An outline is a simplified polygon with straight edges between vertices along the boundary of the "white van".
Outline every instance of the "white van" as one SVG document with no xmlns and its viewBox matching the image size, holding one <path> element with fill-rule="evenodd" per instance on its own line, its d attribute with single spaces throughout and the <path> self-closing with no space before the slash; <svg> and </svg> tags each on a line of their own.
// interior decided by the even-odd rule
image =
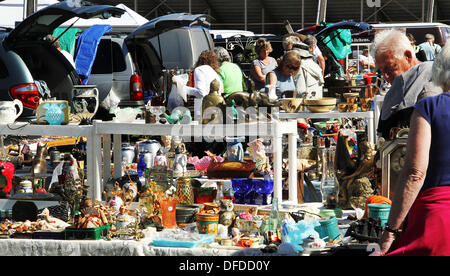
<svg viewBox="0 0 450 276">
<path fill-rule="evenodd" d="M 450 26 L 442 23 L 396 23 L 394 24 L 372 24 L 372 28 L 376 31 L 386 29 L 399 29 L 403 30 L 407 33 L 411 33 L 414 37 L 416 41 L 416 46 L 423 42 L 425 42 L 425 34 L 430 33 L 434 35 L 435 39 L 435 43 L 436 43 L 442 46 L 450 39 Z"/>
</svg>

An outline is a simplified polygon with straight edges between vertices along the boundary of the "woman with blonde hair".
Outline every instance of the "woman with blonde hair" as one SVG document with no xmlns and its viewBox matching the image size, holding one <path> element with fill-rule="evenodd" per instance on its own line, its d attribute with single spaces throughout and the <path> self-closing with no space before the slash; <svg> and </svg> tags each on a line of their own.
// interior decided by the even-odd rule
<svg viewBox="0 0 450 276">
<path fill-rule="evenodd" d="M 265 87 L 265 82 L 267 73 L 271 72 L 278 66 L 277 62 L 274 58 L 269 56 L 272 51 L 272 47 L 269 41 L 263 38 L 259 38 L 256 42 L 255 47 L 255 51 L 258 56 L 254 61 L 253 59 L 252 65 L 250 69 L 250 75 L 255 84 L 255 89 L 260 90 Z"/>
</svg>

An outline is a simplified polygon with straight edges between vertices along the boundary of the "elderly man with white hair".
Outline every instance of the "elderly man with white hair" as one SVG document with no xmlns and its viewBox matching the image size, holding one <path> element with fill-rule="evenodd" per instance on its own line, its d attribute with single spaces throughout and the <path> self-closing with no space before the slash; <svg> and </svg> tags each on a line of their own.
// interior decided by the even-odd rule
<svg viewBox="0 0 450 276">
<path fill-rule="evenodd" d="M 372 49 L 377 67 L 386 81 L 392 84 L 384 99 L 378 125 L 378 132 L 384 139 L 390 139 L 390 132 L 392 128 L 399 127 L 408 127 L 412 111 L 412 106 L 420 99 L 424 97 L 436 95 L 442 92 L 442 90 L 431 84 L 431 74 L 432 62 L 421 62 L 416 58 L 414 50 L 406 34 L 400 31 L 392 29 L 380 32 L 375 37 Z"/>
<path fill-rule="evenodd" d="M 448 43 L 435 60 L 432 70 L 432 79 L 435 84 L 443 89 L 444 93 L 436 96 L 423 98 L 415 104 L 411 119 L 411 125 L 408 137 L 405 165 L 401 172 L 395 189 L 389 216 L 385 230 L 380 240 L 381 253 L 396 256 L 414 255 L 427 256 L 431 255 L 450 256 L 450 250 L 450 211 L 450 145 L 448 141 L 448 134 L 450 130 L 450 47 Z M 399 229 L 403 223 L 403 228 L 400 234 Z"/>
<path fill-rule="evenodd" d="M 235 92 L 240 92 L 244 91 L 243 86 L 243 73 L 241 69 L 238 65 L 231 62 L 231 58 L 228 51 L 222 47 L 215 47 L 214 51 L 217 57 L 219 64 L 219 75 L 222 80 L 224 87 L 224 97 L 228 96 Z"/>
</svg>

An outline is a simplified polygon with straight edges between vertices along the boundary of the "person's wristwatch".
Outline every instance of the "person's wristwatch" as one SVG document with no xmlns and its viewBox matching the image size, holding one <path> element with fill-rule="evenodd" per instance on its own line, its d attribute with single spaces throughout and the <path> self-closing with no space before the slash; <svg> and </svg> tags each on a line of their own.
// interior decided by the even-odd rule
<svg viewBox="0 0 450 276">
<path fill-rule="evenodd" d="M 393 233 L 395 238 L 398 238 L 400 235 L 400 233 L 398 229 L 393 229 L 387 225 L 384 228 L 384 230 L 388 232 Z"/>
</svg>

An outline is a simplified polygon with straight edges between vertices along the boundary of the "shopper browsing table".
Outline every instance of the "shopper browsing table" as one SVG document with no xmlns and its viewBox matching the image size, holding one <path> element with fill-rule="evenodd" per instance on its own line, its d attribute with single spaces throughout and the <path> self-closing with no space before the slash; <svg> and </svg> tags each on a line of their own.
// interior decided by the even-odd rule
<svg viewBox="0 0 450 276">
<path fill-rule="evenodd" d="M 210 85 L 213 80 L 218 80 L 219 84 L 219 93 L 222 94 L 224 90 L 223 84 L 221 79 L 218 73 L 219 71 L 219 64 L 216 56 L 214 52 L 209 50 L 204 50 L 200 55 L 198 59 L 193 72 L 194 78 L 194 87 L 185 87 L 188 95 L 194 96 L 198 99 L 201 99 L 210 93 Z M 194 116 L 201 116 L 201 105 L 197 105 L 194 111 Z"/>
<path fill-rule="evenodd" d="M 425 51 L 427 58 L 428 61 L 433 61 L 439 53 L 441 50 L 441 46 L 435 43 L 435 39 L 434 35 L 430 34 L 426 34 L 425 37 L 426 41 L 420 44 L 419 47 L 420 47 Z"/>
<path fill-rule="evenodd" d="M 317 46 L 317 40 L 314 36 L 310 35 L 307 35 L 304 41 L 302 41 L 310 47 L 310 51 L 314 57 L 314 59 L 318 64 L 322 70 L 322 74 L 324 74 L 325 70 L 325 59 L 322 53 L 318 47 Z"/>
<path fill-rule="evenodd" d="M 390 130 L 394 127 L 399 127 L 408 126 L 410 121 L 413 105 L 420 99 L 425 97 L 439 94 L 443 91 L 431 84 L 431 74 L 432 62 L 421 62 L 416 58 L 414 50 L 409 40 L 404 33 L 393 29 L 380 32 L 376 36 L 372 47 L 376 65 L 386 81 L 392 84 L 384 99 L 382 107 L 377 131 L 386 139 L 389 139 Z"/>
<path fill-rule="evenodd" d="M 359 72 L 372 72 L 375 68 L 375 64 L 374 60 L 370 54 L 368 49 L 364 49 L 362 55 L 359 55 Z"/>
<path fill-rule="evenodd" d="M 225 48 L 221 47 L 215 47 L 214 51 L 218 59 L 220 67 L 219 68 L 219 75 L 222 80 L 224 88 L 224 98 L 236 92 L 240 92 L 244 91 L 243 86 L 243 73 L 240 67 L 236 64 L 231 62 L 231 58 L 228 52 Z"/>
<path fill-rule="evenodd" d="M 300 69 L 301 61 L 301 57 L 297 51 L 290 51 L 284 55 L 280 62 L 279 67 L 267 74 L 266 85 L 276 85 L 276 90 L 277 98 L 280 99 L 281 95 L 284 91 L 296 91 L 295 83 L 293 77 L 293 73 Z"/>
<path fill-rule="evenodd" d="M 450 108 L 450 49 L 450 45 L 446 45 L 433 64 L 433 82 L 437 85 L 442 87 L 446 92 L 436 96 L 422 99 L 415 104 L 411 120 L 411 126 L 408 137 L 406 161 L 396 188 L 386 229 L 383 234 L 380 242 L 382 254 L 386 253 L 391 248 L 387 255 L 450 255 L 450 215 L 450 170 L 450 147 L 447 136 L 450 131 Z M 400 227 L 404 220 L 405 222 L 402 233 L 398 239 L 394 241 L 395 233 Z"/>
</svg>

